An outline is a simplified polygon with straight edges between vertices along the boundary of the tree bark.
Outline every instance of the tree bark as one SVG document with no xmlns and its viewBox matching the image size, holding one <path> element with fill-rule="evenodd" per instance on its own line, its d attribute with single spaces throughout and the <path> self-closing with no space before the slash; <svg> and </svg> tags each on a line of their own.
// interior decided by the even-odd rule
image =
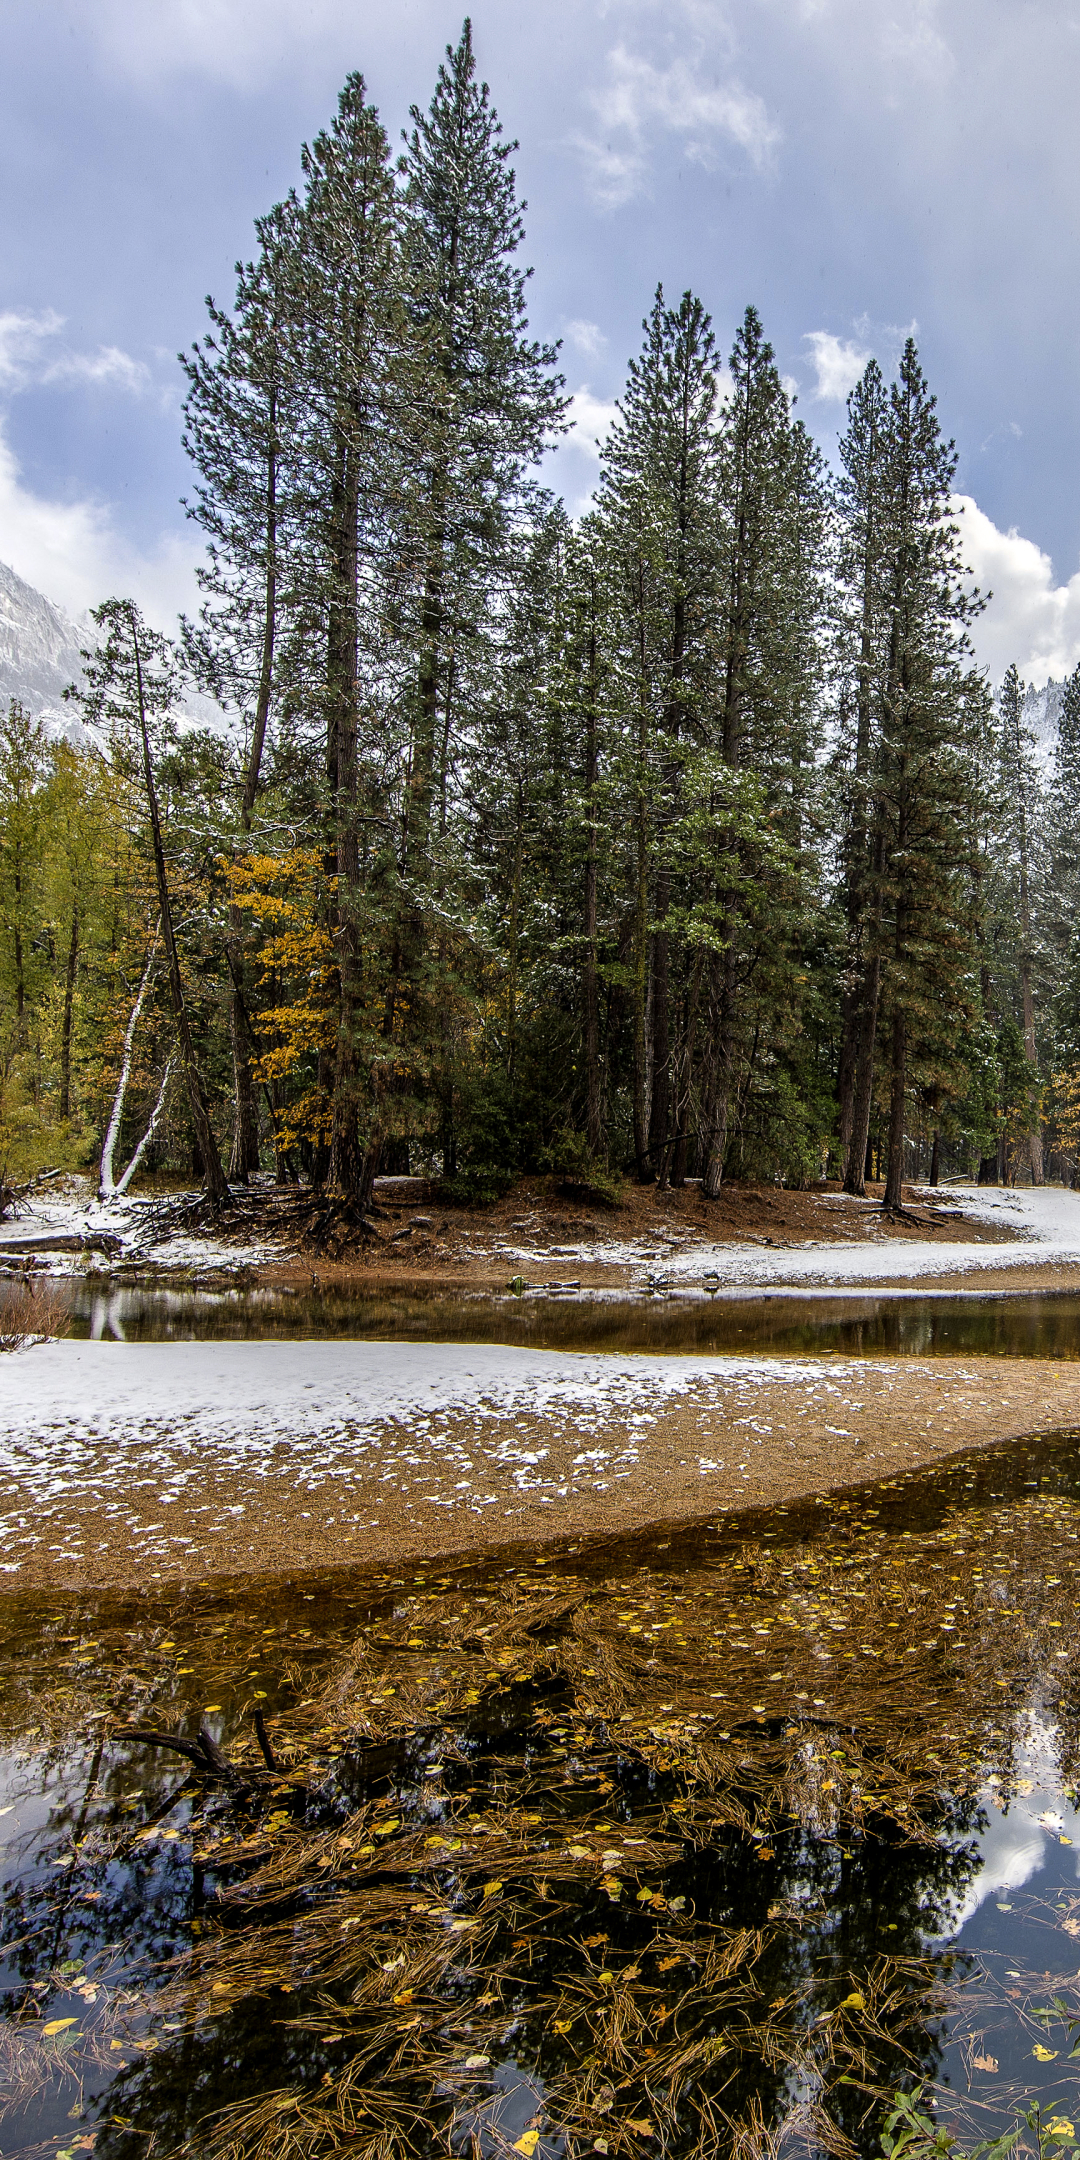
<svg viewBox="0 0 1080 2160">
<path fill-rule="evenodd" d="M 65 979 L 65 990 L 62 1023 L 61 1058 L 60 1117 L 66 1120 L 70 1115 L 70 1093 L 71 1049 L 74 995 L 77 971 L 79 935 L 78 907 L 73 899 L 70 934 Z"/>
<path fill-rule="evenodd" d="M 170 988 L 181 1063 L 183 1067 L 195 1135 L 202 1161 L 206 1189 L 216 1207 L 228 1201 L 228 1188 L 210 1118 L 208 1104 L 190 1030 L 175 937 L 162 840 L 159 810 L 151 759 L 137 624 L 132 614 L 131 629 L 136 669 L 140 730 L 162 932 L 166 950 Z"/>
<path fill-rule="evenodd" d="M 586 1087 L 586 1129 L 590 1156 L 600 1158 L 603 1145 L 599 1031 L 599 995 L 597 941 L 598 851 L 596 795 L 598 772 L 598 737 L 595 686 L 596 643 L 594 626 L 590 636 L 590 678 L 586 717 L 586 757 L 585 774 L 587 837 L 584 891 L 584 945 L 582 987 L 583 1009 L 583 1041 Z"/>
<path fill-rule="evenodd" d="M 894 1211 L 902 1206 L 904 1132 L 906 1107 L 906 1024 L 902 1010 L 898 1009 L 894 1017 L 892 1036 L 892 1071 L 890 1097 L 890 1112 L 884 1207 Z"/>
<path fill-rule="evenodd" d="M 260 1167 L 257 1102 L 252 1067 L 252 1040 L 247 1022 L 244 989 L 243 923 L 241 910 L 233 902 L 229 909 L 228 925 L 233 977 L 230 1004 L 230 1028 L 234 1075 L 234 1129 L 229 1176 L 246 1185 L 249 1174 Z M 272 693 L 276 629 L 276 553 L 277 531 L 276 475 L 276 396 L 270 391 L 266 495 L 266 569 L 264 585 L 263 639 L 257 700 L 241 802 L 241 825 L 245 835 L 251 832 Z"/>
</svg>

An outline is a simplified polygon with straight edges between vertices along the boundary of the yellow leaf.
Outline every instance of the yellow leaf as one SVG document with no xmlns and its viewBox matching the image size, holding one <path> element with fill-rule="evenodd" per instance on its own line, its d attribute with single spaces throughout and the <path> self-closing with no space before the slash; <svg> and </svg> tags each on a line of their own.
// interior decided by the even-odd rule
<svg viewBox="0 0 1080 2160">
<path fill-rule="evenodd" d="M 540 2134 L 538 2130 L 532 2129 L 524 2132 L 521 2138 L 513 2145 L 512 2150 L 525 2156 L 525 2160 L 531 2160 L 539 2140 Z"/>
<path fill-rule="evenodd" d="M 656 2135 L 654 2125 L 646 2118 L 627 2118 L 627 2127 L 631 2130 L 642 2136 L 651 2138 Z"/>
<path fill-rule="evenodd" d="M 51 2037 L 75 2025 L 76 2020 L 73 2016 L 49 2021 L 43 2028 L 44 2037 Z"/>
<path fill-rule="evenodd" d="M 1054 2117 L 1048 2125 L 1049 2134 L 1056 2138 L 1071 2139 L 1075 2136 L 1074 2124 L 1068 2119 L 1060 2117 Z"/>
<path fill-rule="evenodd" d="M 560 2036 L 564 2035 L 571 2030 L 572 2023 L 572 2019 L 557 2019 L 552 2021 L 553 2029 Z"/>
<path fill-rule="evenodd" d="M 488 1880 L 483 1887 L 483 1899 L 487 1900 L 501 1892 L 504 1886 L 502 1880 L 498 1879 Z"/>
<path fill-rule="evenodd" d="M 374 1835 L 379 1838 L 385 1838 L 393 1834 L 400 1826 L 400 1818 L 395 1817 L 382 1824 L 375 1826 Z"/>
<path fill-rule="evenodd" d="M 864 2011 L 866 2006 L 864 1996 L 861 1992 L 856 1990 L 849 1994 L 838 2006 L 843 2009 L 850 2008 Z"/>
<path fill-rule="evenodd" d="M 1033 2056 L 1041 2062 L 1049 2062 L 1057 2058 L 1058 2050 L 1049 2050 L 1040 2043 L 1036 2043 L 1032 2050 Z"/>
</svg>

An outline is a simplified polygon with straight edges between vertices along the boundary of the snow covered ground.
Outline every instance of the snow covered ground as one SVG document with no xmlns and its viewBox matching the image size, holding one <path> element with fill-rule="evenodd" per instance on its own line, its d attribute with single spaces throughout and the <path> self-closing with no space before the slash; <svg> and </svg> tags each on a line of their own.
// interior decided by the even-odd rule
<svg viewBox="0 0 1080 2160">
<path fill-rule="evenodd" d="M 376 1529 L 385 1513 L 431 1523 L 441 1514 L 514 1513 L 526 1500 L 549 1505 L 579 1490 L 602 1496 L 635 1476 L 651 1430 L 680 1397 L 702 1412 L 691 1474 L 707 1480 L 722 1469 L 709 1410 L 717 1412 L 740 1460 L 751 1446 L 763 1391 L 777 1383 L 803 1394 L 856 1447 L 861 1435 L 844 1424 L 852 1386 L 892 1366 L 769 1358 L 690 1358 L 547 1352 L 497 1346 L 382 1342 L 112 1343 L 59 1341 L 35 1346 L 0 1363 L 0 1569 L 15 1576 L 38 1546 L 53 1560 L 84 1563 L 120 1534 L 148 1567 L 205 1549 L 228 1530 L 242 1539 L 277 1514 L 291 1513 L 339 1547 L 343 1536 Z"/>
<path fill-rule="evenodd" d="M 104 1270 L 113 1262 L 144 1264 L 148 1272 L 184 1270 L 199 1273 L 241 1270 L 289 1257 L 280 1244 L 228 1241 L 200 1233 L 162 1236 L 156 1220 L 160 1202 L 129 1194 L 101 1203 L 91 1196 L 89 1180 L 72 1176 L 56 1186 L 42 1186 L 31 1200 L 19 1202 L 18 1212 L 0 1226 L 0 1264 L 17 1262 L 20 1252 L 41 1254 L 42 1265 L 57 1276 L 81 1273 L 88 1267 Z M 42 1241 L 53 1238 L 87 1241 L 83 1250 L 59 1251 L 42 1248 Z"/>
<path fill-rule="evenodd" d="M 709 1244 L 683 1238 L 660 1247 L 656 1239 L 628 1241 L 614 1237 L 588 1244 L 559 1246 L 558 1257 L 563 1266 L 597 1263 L 626 1268 L 641 1281 L 677 1283 L 710 1277 L 725 1287 L 790 1285 L 824 1289 L 834 1284 L 913 1283 L 954 1274 L 977 1274 L 991 1270 L 1080 1263 L 1080 1193 L 1054 1188 L 1011 1190 L 962 1186 L 934 1196 L 955 1203 L 955 1210 L 1008 1233 L 1010 1243 L 969 1244 L 949 1239 L 944 1231 L 923 1239 L 891 1237 L 871 1202 L 866 1204 L 869 1233 L 865 1240 L 822 1241 L 770 1246 L 762 1242 Z M 550 1263 L 551 1253 L 522 1246 L 500 1248 L 501 1257 L 522 1267 Z M 838 1196 L 823 1196 L 822 1207 L 851 1207 L 851 1202 Z"/>
</svg>

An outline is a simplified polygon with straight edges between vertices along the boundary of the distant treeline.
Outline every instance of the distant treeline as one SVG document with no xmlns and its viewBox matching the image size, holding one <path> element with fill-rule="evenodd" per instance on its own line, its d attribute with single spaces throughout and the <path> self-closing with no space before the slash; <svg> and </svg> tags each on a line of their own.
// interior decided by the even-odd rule
<svg viewBox="0 0 1080 2160">
<path fill-rule="evenodd" d="M 261 1168 L 326 1183 L 362 1205 L 377 1169 L 432 1168 L 461 1196 L 491 1196 L 519 1172 L 552 1170 L 589 1181 L 754 1178 L 885 1177 L 890 1204 L 912 1174 L 1074 1175 L 1080 1142 L 1080 670 L 1066 683 L 1056 764 L 1039 770 L 1014 669 L 995 702 L 967 637 L 977 608 L 951 503 L 956 461 L 910 340 L 891 385 L 872 361 L 852 393 L 835 475 L 796 416 L 755 310 L 747 308 L 724 366 L 704 304 L 657 290 L 602 457 L 595 507 L 576 525 L 537 477 L 568 410 L 555 352 L 529 337 L 516 179 L 466 27 L 396 160 L 359 75 L 347 79 L 333 124 L 303 154 L 303 187 L 262 218 L 230 312 L 209 302 L 209 329 L 184 358 L 191 514 L 207 542 L 201 615 L 169 643 L 125 600 L 106 602 L 77 700 L 107 751 L 56 749 L 16 705 L 0 728 L 1 1170 L 105 1160 L 108 1187 L 142 1142 L 144 1165 L 203 1174 L 214 1191 Z M 217 731 L 176 725 L 185 683 L 217 697 L 233 718 Z"/>
</svg>

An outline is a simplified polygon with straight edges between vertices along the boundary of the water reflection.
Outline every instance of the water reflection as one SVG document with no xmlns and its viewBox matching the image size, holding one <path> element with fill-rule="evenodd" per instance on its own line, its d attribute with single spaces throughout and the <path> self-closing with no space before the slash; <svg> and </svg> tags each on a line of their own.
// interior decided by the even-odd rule
<svg viewBox="0 0 1080 2160">
<path fill-rule="evenodd" d="M 1080 1692 L 1071 1654 L 1080 1595 L 1080 1447 L 1071 1434 L 967 1456 L 849 1497 L 667 1532 L 371 1576 L 131 1600 L 21 1598 L 0 1605 L 4 2068 L 0 2153 L 84 2151 L 129 2160 L 148 2148 L 217 2157 L 461 2151 L 723 2153 L 756 2122 L 806 2148 L 876 2153 L 889 2092 L 936 2080 L 961 2122 L 1003 2128 L 1020 2097 L 1064 2108 L 1075 2075 L 1056 1992 L 1075 2004 L 1080 1944 Z M 201 1726 L 229 1752 L 232 1782 L 131 1736 L 147 1729 L 194 1740 Z M 269 1760 L 252 1727 L 257 1708 L 267 1719 Z"/>
<path fill-rule="evenodd" d="M 217 1289 L 109 1284 L 79 1278 L 55 1287 L 65 1297 L 73 1336 L 122 1341 L 252 1339 L 371 1339 L 501 1343 L 549 1349 L 698 1353 L 773 1351 L 854 1355 L 947 1353 L 1075 1359 L 1080 1353 L 1080 1295 L 1072 1291 L 1015 1294 L 720 1291 L 702 1286 L 637 1295 L 577 1293 L 561 1296 L 447 1290 L 441 1286 L 359 1289 L 349 1286 L 294 1293 L 280 1288 L 236 1287 Z M 0 1309 L 12 1285 L 0 1281 Z"/>
</svg>

